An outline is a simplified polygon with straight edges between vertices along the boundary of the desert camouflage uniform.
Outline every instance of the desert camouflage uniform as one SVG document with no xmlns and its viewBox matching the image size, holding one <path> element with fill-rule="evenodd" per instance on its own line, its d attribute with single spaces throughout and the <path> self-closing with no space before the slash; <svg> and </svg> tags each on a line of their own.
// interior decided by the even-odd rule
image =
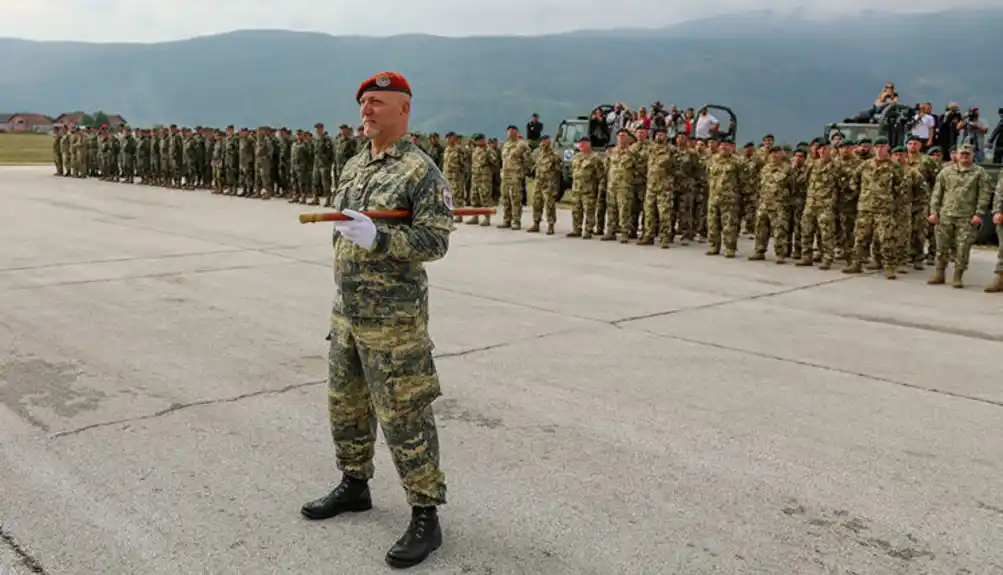
<svg viewBox="0 0 1003 575">
<path fill-rule="evenodd" d="M 848 273 L 860 273 L 863 263 L 867 261 L 876 235 L 880 243 L 880 250 L 875 256 L 876 266 L 884 267 L 886 277 L 890 279 L 896 277 L 894 215 L 903 195 L 904 176 L 901 167 L 891 159 L 883 160 L 872 158 L 866 160 L 857 167 L 851 179 L 851 187 L 859 193 L 857 216 L 854 234 L 854 250 L 852 263 L 843 272 Z"/>
<path fill-rule="evenodd" d="M 807 175 L 807 196 L 800 227 L 801 232 L 802 256 L 797 265 L 808 266 L 813 264 L 812 246 L 817 233 L 821 254 L 821 268 L 829 270 L 834 260 L 837 240 L 836 235 L 836 212 L 840 194 L 846 187 L 847 175 L 842 166 L 831 158 L 827 161 L 819 159 L 813 161 Z"/>
<path fill-rule="evenodd" d="M 573 158 L 571 167 L 572 175 L 572 189 L 571 193 L 572 213 L 572 228 L 567 237 L 582 237 L 586 239 L 591 238 L 596 227 L 596 219 L 597 213 L 596 202 L 599 195 L 604 193 L 602 185 L 605 169 L 605 163 L 600 155 L 594 151 L 576 153 Z"/>
<path fill-rule="evenodd" d="M 541 220 L 545 215 L 548 225 L 547 235 L 553 234 L 556 221 L 556 205 L 558 189 L 560 183 L 562 163 L 562 157 L 553 149 L 550 139 L 540 141 L 535 163 L 534 174 L 535 185 L 532 203 L 532 211 L 533 225 L 526 231 L 538 233 Z"/>
<path fill-rule="evenodd" d="M 746 170 L 742 160 L 731 154 L 719 154 L 709 158 L 707 163 L 708 185 L 707 216 L 707 227 L 708 255 L 716 255 L 721 252 L 722 236 L 726 257 L 734 257 L 736 251 L 741 222 L 741 200 L 742 192 L 746 185 L 745 180 Z"/>
</svg>

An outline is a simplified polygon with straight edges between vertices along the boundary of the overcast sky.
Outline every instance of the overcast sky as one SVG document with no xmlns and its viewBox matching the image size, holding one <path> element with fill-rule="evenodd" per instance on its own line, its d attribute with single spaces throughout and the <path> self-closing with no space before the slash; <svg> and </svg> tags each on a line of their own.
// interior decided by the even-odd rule
<svg viewBox="0 0 1003 575">
<path fill-rule="evenodd" d="M 0 20 L 0 36 L 45 40 L 156 42 L 244 29 L 276 28 L 325 32 L 330 34 L 387 35 L 402 33 L 423 33 L 453 36 L 497 34 L 538 34 L 573 30 L 629 26 L 659 26 L 716 14 L 757 9 L 791 10 L 798 7 L 819 5 L 813 11 L 844 13 L 877 7 L 887 11 L 935 11 L 945 9 L 943 0 L 713 0 L 418 0 L 2 0 L 3 16 Z M 951 0 L 950 6 L 999 6 L 1003 0 Z"/>
</svg>

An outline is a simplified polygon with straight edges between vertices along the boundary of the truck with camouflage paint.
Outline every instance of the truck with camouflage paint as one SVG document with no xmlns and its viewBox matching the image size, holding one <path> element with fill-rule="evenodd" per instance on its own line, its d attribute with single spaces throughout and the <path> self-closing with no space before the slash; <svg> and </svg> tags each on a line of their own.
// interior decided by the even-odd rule
<svg viewBox="0 0 1003 575">
<path fill-rule="evenodd" d="M 848 140 L 857 141 L 866 138 L 872 140 L 882 136 L 888 139 L 891 146 L 905 146 L 910 132 L 915 111 L 912 107 L 896 104 L 889 106 L 868 123 L 841 122 L 831 123 L 825 127 L 823 136 L 828 142 L 838 133 Z M 976 239 L 976 244 L 994 244 L 998 241 L 995 231 L 995 227 L 991 222 L 991 211 L 982 214 L 983 225 L 979 229 Z M 1003 165 L 988 162 L 979 164 L 988 174 L 994 191 Z"/>
</svg>

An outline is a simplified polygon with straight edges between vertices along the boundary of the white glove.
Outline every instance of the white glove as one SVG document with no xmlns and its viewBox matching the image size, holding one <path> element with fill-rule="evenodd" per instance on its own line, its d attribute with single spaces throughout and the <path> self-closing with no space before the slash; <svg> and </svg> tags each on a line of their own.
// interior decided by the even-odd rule
<svg viewBox="0 0 1003 575">
<path fill-rule="evenodd" d="M 367 250 L 371 250 L 375 242 L 377 234 L 377 230 L 376 225 L 371 218 L 363 214 L 353 210 L 345 210 L 341 213 L 353 219 L 346 221 L 333 222 L 335 230 L 348 240 L 360 247 Z"/>
</svg>

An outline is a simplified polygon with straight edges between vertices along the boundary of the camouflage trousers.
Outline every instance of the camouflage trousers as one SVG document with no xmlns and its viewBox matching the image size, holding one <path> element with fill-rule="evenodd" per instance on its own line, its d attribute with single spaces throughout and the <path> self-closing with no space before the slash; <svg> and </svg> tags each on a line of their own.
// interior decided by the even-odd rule
<svg viewBox="0 0 1003 575">
<path fill-rule="evenodd" d="M 736 252 L 738 245 L 738 237 L 740 232 L 741 214 L 739 200 L 736 193 L 736 197 L 729 197 L 724 193 L 716 193 L 708 197 L 707 208 L 707 231 L 708 251 L 720 251 L 723 239 L 724 247 L 727 252 Z"/>
<path fill-rule="evenodd" d="M 525 178 L 521 176 L 509 176 L 503 175 L 501 182 L 501 201 L 503 209 L 503 225 L 510 225 L 517 228 L 521 225 L 522 209 L 522 201 L 523 187 L 525 184 Z"/>
<path fill-rule="evenodd" d="M 559 182 L 558 178 L 560 174 L 552 173 L 550 174 L 537 174 L 535 181 L 534 192 L 532 200 L 532 212 L 534 225 L 538 225 L 545 216 L 548 224 L 552 226 L 556 224 L 556 207 Z"/>
<path fill-rule="evenodd" d="M 853 263 L 862 265 L 869 260 L 872 245 L 877 243 L 875 257 L 876 262 L 887 267 L 893 266 L 895 262 L 895 234 L 894 230 L 895 222 L 892 213 L 860 211 L 857 215 L 854 231 L 854 246 Z"/>
<path fill-rule="evenodd" d="M 299 198 L 305 198 L 312 194 L 312 173 L 310 169 L 311 168 L 304 167 L 295 169 L 294 173 L 293 194 Z"/>
<path fill-rule="evenodd" d="M 742 198 L 742 230 L 746 233 L 754 233 L 757 206 L 758 204 L 758 190 L 753 187 L 744 192 Z"/>
<path fill-rule="evenodd" d="M 837 241 L 836 234 L 836 218 L 834 206 L 810 206 L 806 207 L 802 216 L 800 225 L 802 252 L 802 259 L 811 259 L 816 235 L 817 236 L 823 262 L 830 263 L 834 261 Z"/>
<path fill-rule="evenodd" d="M 604 234 L 607 227 L 607 205 L 608 187 L 604 183 L 599 185 L 594 197 L 593 208 L 594 212 L 591 219 L 594 223 L 594 226 L 587 226 L 587 229 L 594 232 L 599 235 Z"/>
<path fill-rule="evenodd" d="M 596 224 L 597 208 L 596 210 L 597 192 L 595 185 L 588 186 L 581 185 L 576 181 L 572 183 L 571 201 L 572 205 L 572 233 L 581 233 L 586 236 L 591 235 Z M 583 218 L 584 220 L 584 230 L 583 227 Z"/>
<path fill-rule="evenodd" d="M 971 224 L 970 218 L 945 217 L 941 216 L 940 220 L 936 227 L 937 250 L 935 264 L 937 269 L 946 269 L 949 259 L 953 259 L 956 270 L 967 270 L 969 262 L 971 249 L 975 239 L 977 231 Z"/>
<path fill-rule="evenodd" d="M 463 172 L 452 173 L 444 174 L 451 190 L 452 197 L 455 207 L 467 207 L 468 203 L 468 195 L 467 191 L 466 178 Z"/>
<path fill-rule="evenodd" d="M 257 170 L 256 189 L 263 192 L 274 192 L 273 167 L 269 158 L 257 160 L 255 165 Z"/>
<path fill-rule="evenodd" d="M 640 181 L 636 181 L 632 184 L 631 201 L 631 221 L 631 229 L 633 229 L 635 235 L 640 233 L 643 228 L 643 206 L 646 193 L 646 178 Z"/>
<path fill-rule="evenodd" d="M 927 228 L 929 223 L 927 220 L 927 209 L 925 205 L 913 205 L 911 211 L 910 217 L 911 225 L 910 229 L 909 252 L 909 261 L 913 263 L 919 263 L 923 262 L 925 254 L 925 247 Z"/>
<path fill-rule="evenodd" d="M 432 506 L 445 504 L 446 484 L 439 463 L 439 445 L 432 404 L 441 394 L 439 379 L 432 355 L 433 346 L 427 330 L 427 318 L 350 318 L 335 312 L 332 316 L 329 356 L 329 413 L 338 469 L 352 477 L 367 480 L 374 476 L 374 450 L 377 437 L 377 423 L 381 428 L 410 506 Z"/>
<path fill-rule="evenodd" d="M 788 234 L 789 250 L 787 255 L 796 259 L 800 259 L 802 255 L 802 241 L 801 222 L 804 211 L 805 200 L 802 198 L 797 198 L 788 209 L 789 219 L 788 228 Z M 812 250 L 812 243 L 809 242 L 807 248 Z"/>
<path fill-rule="evenodd" d="M 53 150 L 53 161 L 56 171 L 57 175 L 63 175 L 64 171 L 63 157 L 62 153 L 58 150 Z"/>
<path fill-rule="evenodd" d="M 315 166 L 312 173 L 313 185 L 313 197 L 318 198 L 330 198 L 332 192 L 331 171 L 329 167 Z"/>
<path fill-rule="evenodd" d="M 605 235 L 609 237 L 619 233 L 625 237 L 636 236 L 636 230 L 633 226 L 632 218 L 633 196 L 633 187 L 629 184 L 624 185 L 609 185 L 607 193 L 607 229 Z"/>
<path fill-rule="evenodd" d="M 671 194 L 667 188 L 667 181 L 649 180 L 646 187 L 643 206 L 643 224 L 642 240 L 654 240 L 655 234 L 659 236 L 662 245 L 668 245 L 672 236 L 671 232 L 672 200 Z"/>
<path fill-rule="evenodd" d="M 761 204 L 757 210 L 755 226 L 755 238 L 754 251 L 756 255 L 765 255 L 772 238 L 774 254 L 779 257 L 786 257 L 789 247 L 788 242 L 789 234 L 788 227 L 790 218 L 788 214 L 789 206 L 783 205 L 771 209 Z"/>
<path fill-rule="evenodd" d="M 492 198 L 492 182 L 490 173 L 473 175 L 471 179 L 470 198 L 470 202 L 473 207 L 488 207 L 493 205 Z"/>
<path fill-rule="evenodd" d="M 996 273 L 1003 273 L 1003 225 L 997 225 L 995 227 L 998 240 L 998 248 L 996 265 L 994 271 Z"/>
<path fill-rule="evenodd" d="M 672 242 L 677 232 L 685 242 L 693 239 L 695 235 L 693 216 L 694 190 L 690 187 L 684 185 L 675 190 L 672 201 L 669 230 L 670 230 L 669 241 Z"/>
<path fill-rule="evenodd" d="M 894 229 L 893 233 L 895 238 L 895 264 L 901 266 L 909 262 L 909 251 L 912 234 L 912 225 L 913 225 L 911 204 L 907 204 L 898 208 L 894 218 Z"/>
<path fill-rule="evenodd" d="M 927 221 L 924 229 L 925 231 L 925 238 L 927 242 L 927 254 L 926 259 L 929 263 L 933 263 L 936 257 L 937 248 L 936 235 L 936 225 Z"/>
<path fill-rule="evenodd" d="M 841 250 L 845 257 L 849 259 L 853 251 L 857 213 L 856 204 L 837 203 L 836 210 L 836 237 L 837 249 Z"/>
<path fill-rule="evenodd" d="M 707 215 L 708 185 L 706 181 L 698 181 L 695 189 L 694 200 L 694 232 L 699 236 L 706 237 Z"/>
</svg>

